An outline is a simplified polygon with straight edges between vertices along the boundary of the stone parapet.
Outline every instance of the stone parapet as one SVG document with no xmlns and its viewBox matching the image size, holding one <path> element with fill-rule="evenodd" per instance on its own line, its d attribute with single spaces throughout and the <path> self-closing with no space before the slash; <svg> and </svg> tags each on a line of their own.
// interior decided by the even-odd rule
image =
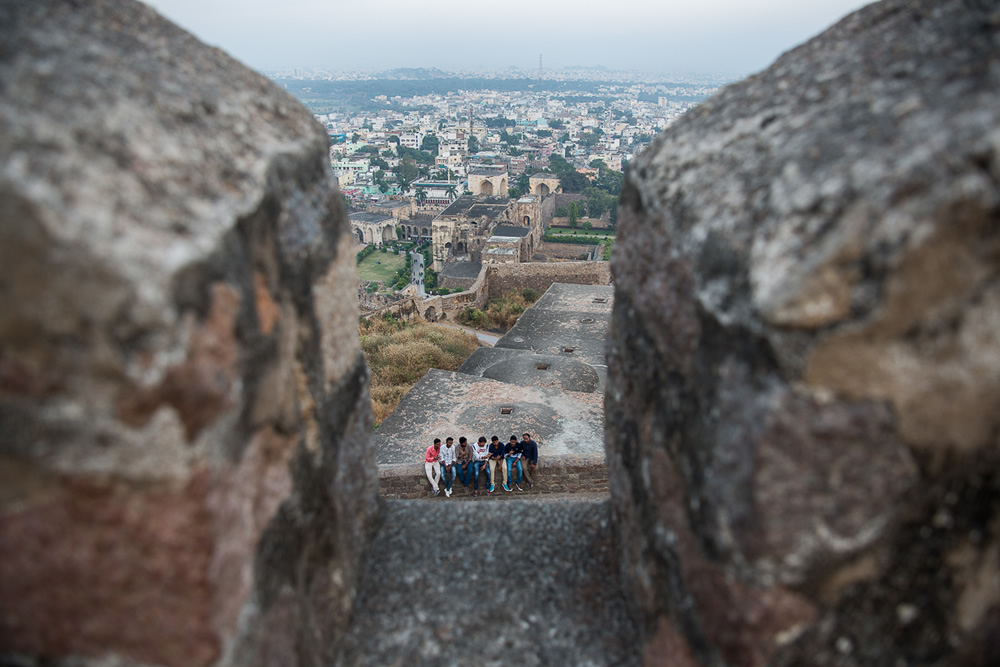
<svg viewBox="0 0 1000 667">
<path fill-rule="evenodd" d="M 508 499 L 519 498 L 529 495 L 543 495 L 569 493 L 595 493 L 608 491 L 608 475 L 603 455 L 567 455 L 549 458 L 540 457 L 539 464 L 534 475 L 536 484 L 530 489 L 524 484 L 524 492 L 514 491 L 510 493 L 504 492 L 498 484 L 493 495 L 486 494 L 486 486 L 481 477 L 480 492 L 482 498 Z M 379 493 L 384 498 L 403 499 L 434 498 L 424 472 L 423 463 L 378 465 Z M 466 488 L 457 479 L 453 487 L 452 499 L 472 499 L 472 487 Z M 443 492 L 437 498 L 444 498 Z"/>
</svg>

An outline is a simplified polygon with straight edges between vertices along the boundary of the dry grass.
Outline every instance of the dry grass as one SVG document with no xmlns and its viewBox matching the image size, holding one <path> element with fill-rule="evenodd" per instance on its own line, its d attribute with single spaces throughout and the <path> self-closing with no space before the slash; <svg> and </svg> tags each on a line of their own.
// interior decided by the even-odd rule
<svg viewBox="0 0 1000 667">
<path fill-rule="evenodd" d="M 459 313 L 457 318 L 460 323 L 480 329 L 485 329 L 506 332 L 511 328 L 523 312 L 542 295 L 539 291 L 529 288 L 508 292 L 488 302 L 484 310 L 473 308 L 467 308 Z"/>
<path fill-rule="evenodd" d="M 462 331 L 435 326 L 422 321 L 413 324 L 393 319 L 373 318 L 361 320 L 359 327 L 361 342 L 371 373 L 371 400 L 376 425 L 382 422 L 398 405 L 404 395 L 429 369 L 456 370 L 479 345 L 476 337 Z"/>
</svg>

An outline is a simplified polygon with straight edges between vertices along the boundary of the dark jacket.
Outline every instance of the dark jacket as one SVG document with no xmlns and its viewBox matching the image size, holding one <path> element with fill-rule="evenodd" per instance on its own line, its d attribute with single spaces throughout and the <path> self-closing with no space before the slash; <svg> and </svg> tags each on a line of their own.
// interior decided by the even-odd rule
<svg viewBox="0 0 1000 667">
<path fill-rule="evenodd" d="M 498 441 L 497 443 L 491 443 L 489 447 L 489 457 L 491 458 L 495 457 L 498 459 L 503 459 L 505 450 L 504 443 Z"/>
<path fill-rule="evenodd" d="M 537 444 L 532 438 L 526 441 L 522 440 L 519 444 L 521 445 L 524 459 L 533 465 L 537 465 L 538 457 L 538 448 Z"/>
</svg>

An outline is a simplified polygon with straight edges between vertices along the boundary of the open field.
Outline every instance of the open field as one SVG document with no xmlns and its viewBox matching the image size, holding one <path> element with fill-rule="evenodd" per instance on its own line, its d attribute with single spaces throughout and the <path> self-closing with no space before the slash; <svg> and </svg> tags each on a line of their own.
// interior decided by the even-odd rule
<svg viewBox="0 0 1000 667">
<path fill-rule="evenodd" d="M 391 283 L 397 271 L 405 265 L 405 257 L 387 252 L 383 253 L 377 251 L 365 258 L 357 267 L 358 276 L 362 280 L 380 280 L 387 284 Z"/>
</svg>

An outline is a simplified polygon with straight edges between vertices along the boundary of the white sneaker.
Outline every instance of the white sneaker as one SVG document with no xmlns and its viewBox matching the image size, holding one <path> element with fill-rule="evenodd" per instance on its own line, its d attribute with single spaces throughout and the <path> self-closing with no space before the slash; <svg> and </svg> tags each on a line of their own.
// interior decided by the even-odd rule
<svg viewBox="0 0 1000 667">
<path fill-rule="evenodd" d="M 440 494 L 440 488 L 437 488 L 433 489 L 433 492 L 435 496 Z"/>
<path fill-rule="evenodd" d="M 452 491 L 453 490 L 445 488 L 445 493 L 446 497 L 450 497 L 452 495 Z"/>
</svg>

